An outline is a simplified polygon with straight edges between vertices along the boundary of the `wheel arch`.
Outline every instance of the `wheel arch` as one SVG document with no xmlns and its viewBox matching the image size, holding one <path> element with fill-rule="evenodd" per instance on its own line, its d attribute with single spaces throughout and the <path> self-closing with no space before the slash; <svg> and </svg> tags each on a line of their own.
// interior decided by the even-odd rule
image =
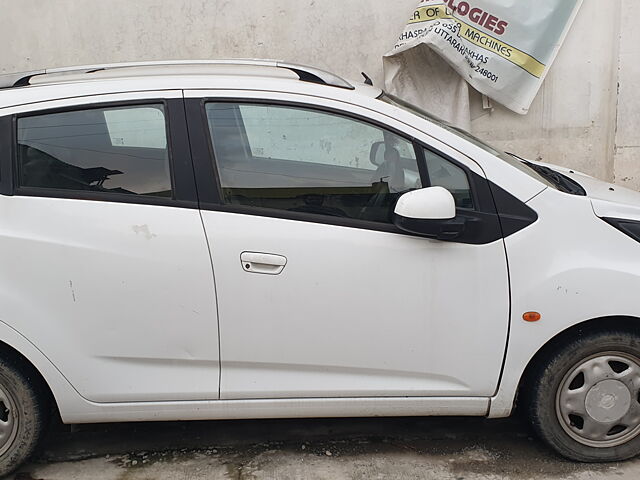
<svg viewBox="0 0 640 480">
<path fill-rule="evenodd" d="M 77 411 L 82 412 L 87 403 L 43 352 L 16 330 L 4 322 L 0 320 L 0 354 L 6 357 L 9 361 L 13 361 L 29 371 L 38 382 L 42 382 L 41 387 L 44 394 L 49 396 L 48 401 L 55 411 L 60 413 L 63 421 L 68 414 Z"/>
<path fill-rule="evenodd" d="M 47 402 L 57 406 L 57 403 L 48 382 L 38 368 L 24 355 L 15 348 L 4 341 L 0 340 L 0 357 L 2 358 L 22 371 L 30 380 L 38 383 L 38 388 L 47 398 L 45 399 Z"/>
<path fill-rule="evenodd" d="M 626 316 L 607 316 L 588 320 L 573 325 L 558 333 L 550 339 L 541 347 L 538 350 L 529 361 L 522 374 L 519 381 L 514 400 L 514 406 L 517 410 L 518 398 L 522 393 L 528 382 L 541 364 L 548 355 L 565 345 L 573 338 L 589 333 L 611 329 L 618 329 L 635 332 L 640 336 L 640 317 Z"/>
</svg>

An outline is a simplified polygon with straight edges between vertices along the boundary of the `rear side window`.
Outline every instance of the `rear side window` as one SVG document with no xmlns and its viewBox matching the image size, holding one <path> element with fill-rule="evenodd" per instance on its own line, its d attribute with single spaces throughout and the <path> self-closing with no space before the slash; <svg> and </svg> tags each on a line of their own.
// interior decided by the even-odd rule
<svg viewBox="0 0 640 480">
<path fill-rule="evenodd" d="M 255 104 L 208 103 L 206 108 L 224 200 L 228 204 L 272 209 L 385 223 L 391 223 L 396 200 L 404 193 L 423 187 L 412 142 L 380 127 L 349 117 L 303 107 Z"/>
<path fill-rule="evenodd" d="M 18 119 L 17 155 L 19 184 L 23 187 L 63 190 L 105 192 L 162 197 L 172 197 L 172 189 L 165 112 L 162 104 L 139 106 L 89 109 L 22 117 Z"/>
</svg>

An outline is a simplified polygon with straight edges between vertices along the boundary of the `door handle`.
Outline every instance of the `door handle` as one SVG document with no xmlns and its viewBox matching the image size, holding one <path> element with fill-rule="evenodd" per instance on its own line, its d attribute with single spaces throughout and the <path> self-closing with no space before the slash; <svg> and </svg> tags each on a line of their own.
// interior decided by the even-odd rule
<svg viewBox="0 0 640 480">
<path fill-rule="evenodd" d="M 287 263 L 287 258 L 280 255 L 252 252 L 242 252 L 240 258 L 242 267 L 245 272 L 257 274 L 270 275 L 279 275 L 284 269 Z"/>
</svg>

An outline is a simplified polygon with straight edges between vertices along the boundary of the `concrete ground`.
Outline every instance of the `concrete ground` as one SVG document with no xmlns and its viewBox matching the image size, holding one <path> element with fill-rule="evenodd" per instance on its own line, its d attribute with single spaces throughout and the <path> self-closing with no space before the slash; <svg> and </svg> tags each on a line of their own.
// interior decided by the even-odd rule
<svg viewBox="0 0 640 480">
<path fill-rule="evenodd" d="M 16 480 L 165 480 L 246 479 L 427 479 L 450 480 L 501 479 L 573 479 L 577 480 L 640 479 L 640 460 L 608 465 L 585 465 L 568 462 L 557 457 L 531 435 L 527 427 L 516 420 L 490 420 L 471 418 L 397 418 L 387 419 L 274 420 L 91 425 L 70 428 L 61 426 L 51 430 L 41 454 L 12 478 Z"/>
</svg>

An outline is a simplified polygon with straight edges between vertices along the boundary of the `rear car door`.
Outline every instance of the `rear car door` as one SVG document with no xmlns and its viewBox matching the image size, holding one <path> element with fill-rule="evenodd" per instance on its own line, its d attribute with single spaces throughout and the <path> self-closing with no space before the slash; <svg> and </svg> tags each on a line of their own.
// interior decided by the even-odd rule
<svg viewBox="0 0 640 480">
<path fill-rule="evenodd" d="M 218 288 L 221 352 L 221 399 L 268 398 L 410 396 L 491 396 L 497 387 L 507 339 L 509 308 L 509 291 L 505 252 L 495 208 L 485 178 L 454 159 L 455 152 L 438 144 L 420 144 L 391 119 L 371 111 L 332 101 L 259 92 L 251 99 L 246 92 L 185 92 L 187 109 L 204 219 Z M 446 243 L 404 234 L 391 224 L 394 205 L 401 194 L 428 185 L 441 185 L 454 193 L 460 214 L 484 223 L 483 235 L 471 233 L 460 243 Z"/>
<path fill-rule="evenodd" d="M 217 399 L 219 395 L 219 362 L 216 305 L 210 259 L 197 204 L 181 90 L 90 97 L 35 104 L 0 111 L 1 150 L 0 243 L 0 320 L 10 325 L 45 354 L 84 398 L 96 402 L 155 401 Z"/>
</svg>

